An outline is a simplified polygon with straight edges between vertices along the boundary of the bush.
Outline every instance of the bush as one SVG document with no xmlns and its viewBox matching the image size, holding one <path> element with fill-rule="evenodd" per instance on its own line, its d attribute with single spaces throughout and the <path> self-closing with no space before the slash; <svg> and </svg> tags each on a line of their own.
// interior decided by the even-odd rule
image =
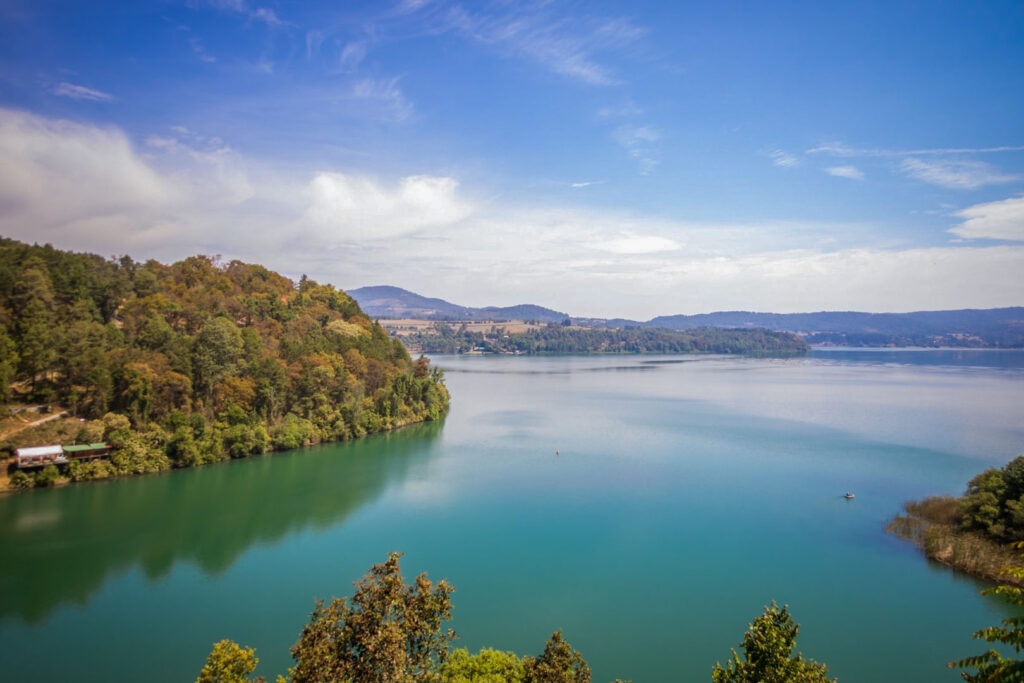
<svg viewBox="0 0 1024 683">
<path fill-rule="evenodd" d="M 481 649 L 478 654 L 470 655 L 466 648 L 453 650 L 441 671 L 442 682 L 447 683 L 520 683 L 526 679 L 522 660 L 513 652 L 503 652 L 489 648 Z"/>
<path fill-rule="evenodd" d="M 48 465 L 41 470 L 36 472 L 34 476 L 36 487 L 46 487 L 54 485 L 58 480 L 60 476 L 60 472 L 55 465 Z"/>
<path fill-rule="evenodd" d="M 11 488 L 23 490 L 33 488 L 36 483 L 35 479 L 27 474 L 23 471 L 17 470 L 10 476 L 9 485 Z"/>
</svg>

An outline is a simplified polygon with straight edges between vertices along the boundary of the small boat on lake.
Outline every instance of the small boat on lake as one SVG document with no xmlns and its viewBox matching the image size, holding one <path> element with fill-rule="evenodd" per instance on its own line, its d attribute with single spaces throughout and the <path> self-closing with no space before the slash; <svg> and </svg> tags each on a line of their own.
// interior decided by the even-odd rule
<svg viewBox="0 0 1024 683">
<path fill-rule="evenodd" d="M 854 494 L 850 492 L 846 492 L 843 497 L 849 500 L 855 498 Z"/>
</svg>

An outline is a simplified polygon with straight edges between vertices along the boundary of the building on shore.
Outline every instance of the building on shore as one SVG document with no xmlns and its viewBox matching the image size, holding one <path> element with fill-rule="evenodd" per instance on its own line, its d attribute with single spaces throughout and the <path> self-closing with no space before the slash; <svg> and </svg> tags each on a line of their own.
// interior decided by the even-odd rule
<svg viewBox="0 0 1024 683">
<path fill-rule="evenodd" d="M 66 446 L 53 445 L 23 448 L 16 449 L 15 454 L 16 466 L 20 469 L 27 469 L 67 463 L 73 461 L 82 461 L 109 456 L 112 447 L 106 443 L 92 443 Z"/>
</svg>

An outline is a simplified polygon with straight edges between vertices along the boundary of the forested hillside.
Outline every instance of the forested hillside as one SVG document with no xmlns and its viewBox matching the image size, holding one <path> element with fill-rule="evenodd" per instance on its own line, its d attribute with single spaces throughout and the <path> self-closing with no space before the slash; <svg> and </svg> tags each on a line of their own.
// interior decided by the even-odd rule
<svg viewBox="0 0 1024 683">
<path fill-rule="evenodd" d="M 465 324 L 457 327 L 443 323 L 435 323 L 430 331 L 411 334 L 403 338 L 410 348 L 429 353 L 462 353 L 473 350 L 498 353 L 539 354 L 602 353 L 710 353 L 733 354 L 777 354 L 786 355 L 807 353 L 808 346 L 801 338 L 792 333 L 759 329 L 702 328 L 685 331 L 658 329 L 601 329 L 552 324 L 534 330 L 506 333 L 506 328 L 498 323 L 485 332 L 470 332 Z"/>
<path fill-rule="evenodd" d="M 259 265 L 195 256 L 170 265 L 73 253 L 0 239 L 0 405 L 31 402 L 59 405 L 85 420 L 78 440 L 108 440 L 115 448 L 109 462 L 73 463 L 67 476 L 74 479 L 156 471 L 326 441 L 347 439 L 419 421 L 438 419 L 447 409 L 448 395 L 439 370 L 430 368 L 425 357 L 413 362 L 403 346 L 362 313 L 357 303 L 341 290 L 303 278 L 298 284 Z M 20 476 L 12 484 L 29 484 Z"/>
</svg>

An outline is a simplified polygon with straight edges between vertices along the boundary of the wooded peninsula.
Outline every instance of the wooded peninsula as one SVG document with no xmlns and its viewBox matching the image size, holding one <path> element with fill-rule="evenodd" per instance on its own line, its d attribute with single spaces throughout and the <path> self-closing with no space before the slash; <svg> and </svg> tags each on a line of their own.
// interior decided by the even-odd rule
<svg viewBox="0 0 1024 683">
<path fill-rule="evenodd" d="M 437 322 L 402 337 L 409 348 L 424 353 L 457 353 L 478 352 L 531 355 L 549 354 L 612 353 L 700 353 L 793 356 L 809 352 L 809 345 L 796 334 L 780 331 L 708 327 L 682 331 L 656 328 L 629 328 L 623 329 L 582 327 L 566 323 L 550 323 L 542 325 L 510 326 L 496 323 L 483 330 L 473 330 L 466 324 Z"/>
<path fill-rule="evenodd" d="M 932 496 L 919 501 L 909 501 L 904 506 L 904 515 L 896 516 L 887 527 L 887 531 L 917 544 L 930 559 L 977 577 L 1005 584 L 1024 587 L 1024 576 L 1006 572 L 1006 567 L 1019 567 L 1021 551 L 1018 547 L 1024 540 L 1024 456 L 1019 456 L 1001 468 L 989 469 L 972 478 L 962 496 Z"/>
<path fill-rule="evenodd" d="M 403 345 L 363 313 L 357 303 L 342 291 L 303 277 L 298 283 L 258 265 L 197 255 L 169 265 L 75 253 L 0 238 L 0 412 L 0 447 L 6 451 L 25 446 L 102 442 L 110 457 L 12 471 L 8 486 L 21 488 L 160 471 L 361 436 L 444 416 L 450 400 L 441 372 L 422 357 L 414 362 Z M 50 417 L 27 423 L 18 418 L 30 410 L 50 411 Z"/>
</svg>

